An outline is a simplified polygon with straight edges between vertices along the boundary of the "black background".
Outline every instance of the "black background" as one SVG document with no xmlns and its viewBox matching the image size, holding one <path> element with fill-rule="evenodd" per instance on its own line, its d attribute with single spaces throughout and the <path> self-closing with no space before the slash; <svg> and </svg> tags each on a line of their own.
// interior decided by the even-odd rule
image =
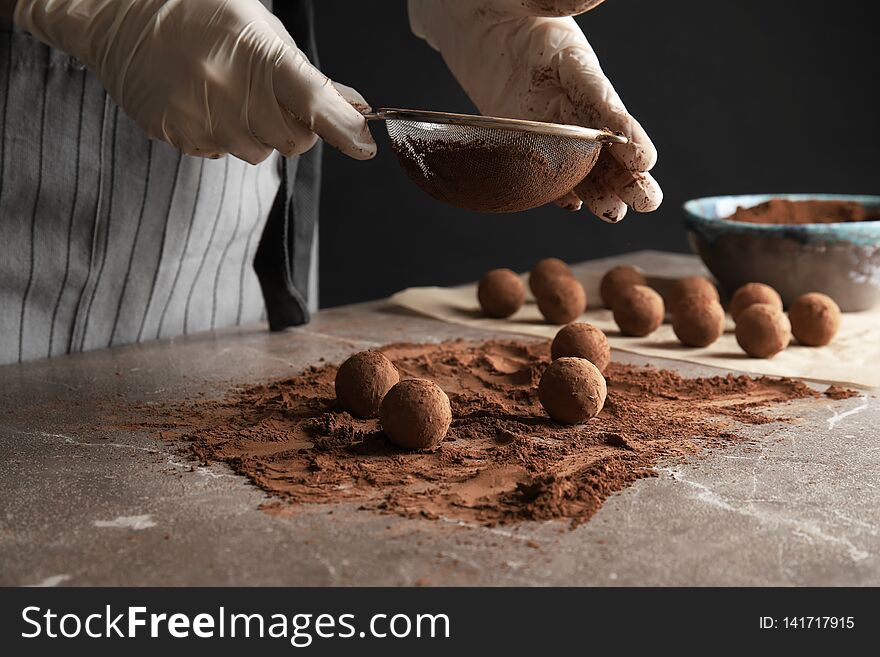
<svg viewBox="0 0 880 657">
<path fill-rule="evenodd" d="M 655 214 L 640 215 L 630 212 L 620 225 L 605 225 L 585 212 L 571 215 L 552 206 L 514 215 L 480 215 L 441 205 L 410 184 L 399 168 L 380 124 L 372 126 L 380 151 L 374 162 L 353 162 L 326 148 L 321 223 L 321 305 L 326 306 L 378 298 L 410 285 L 445 285 L 477 279 L 488 267 L 506 266 L 525 271 L 538 259 L 552 254 L 573 262 L 639 249 L 688 251 L 680 221 L 680 205 L 687 199 L 711 194 L 804 192 L 877 193 L 880 151 L 880 106 L 877 89 L 880 73 L 875 2 L 844 0 L 828 3 L 779 0 L 709 1 L 609 0 L 578 20 L 631 113 L 644 124 L 661 154 L 654 172 L 666 192 L 664 204 Z M 316 1 L 320 66 L 330 76 L 357 88 L 371 104 L 451 111 L 474 111 L 437 53 L 410 33 L 404 0 L 380 2 Z"/>
</svg>

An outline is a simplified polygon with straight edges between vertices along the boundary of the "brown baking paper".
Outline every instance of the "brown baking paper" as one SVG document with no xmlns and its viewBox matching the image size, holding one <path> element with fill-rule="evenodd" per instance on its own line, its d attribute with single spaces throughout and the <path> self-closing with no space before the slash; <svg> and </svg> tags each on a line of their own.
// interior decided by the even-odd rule
<svg viewBox="0 0 880 657">
<path fill-rule="evenodd" d="M 748 357 L 737 344 L 733 332 L 733 321 L 727 316 L 727 329 L 720 339 L 706 348 L 683 347 L 676 338 L 669 323 L 664 323 L 655 333 L 643 338 L 626 337 L 620 334 L 609 310 L 600 307 L 599 282 L 607 266 L 597 270 L 576 268 L 575 274 L 587 291 L 588 311 L 578 320 L 591 323 L 605 332 L 612 348 L 645 356 L 678 360 L 725 369 L 765 375 L 796 377 L 815 381 L 871 388 L 880 386 L 880 310 L 844 314 L 840 331 L 830 345 L 818 348 L 801 346 L 794 341 L 787 349 L 771 359 L 756 359 Z M 540 314 L 533 299 L 529 297 L 522 309 L 509 319 L 500 320 L 482 317 L 476 297 L 476 283 L 451 288 L 431 287 L 408 288 L 392 296 L 390 302 L 424 315 L 448 322 L 495 331 L 503 331 L 540 337 L 552 338 L 561 327 L 547 324 Z M 652 286 L 662 289 L 672 278 L 651 275 L 652 269 L 644 265 L 659 264 L 660 254 L 644 253 L 640 263 L 628 257 L 626 262 L 642 266 Z M 701 272 L 686 258 L 672 255 L 671 261 L 662 261 L 662 270 L 677 276 Z M 592 267 L 599 263 L 590 263 L 583 267 Z"/>
</svg>

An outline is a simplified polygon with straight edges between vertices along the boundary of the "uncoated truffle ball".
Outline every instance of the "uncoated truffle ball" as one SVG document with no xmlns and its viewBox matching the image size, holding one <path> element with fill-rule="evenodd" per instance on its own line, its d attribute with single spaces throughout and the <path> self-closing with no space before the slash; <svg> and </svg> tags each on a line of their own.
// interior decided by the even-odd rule
<svg viewBox="0 0 880 657">
<path fill-rule="evenodd" d="M 779 294 L 771 287 L 762 283 L 751 282 L 745 284 L 736 290 L 730 302 L 729 311 L 734 321 L 738 321 L 738 317 L 745 309 L 754 304 L 767 304 L 777 308 L 780 312 L 783 308 L 783 303 Z"/>
<path fill-rule="evenodd" d="M 539 310 L 547 321 L 553 324 L 568 324 L 585 312 L 587 305 L 586 293 L 581 283 L 571 276 L 557 276 L 543 284 L 536 299 Z"/>
<path fill-rule="evenodd" d="M 634 285 L 646 285 L 646 280 L 643 274 L 634 267 L 621 265 L 622 266 L 616 266 L 606 272 L 603 276 L 600 283 L 600 294 L 603 304 L 607 308 L 612 308 L 615 300 L 621 291 Z"/>
<path fill-rule="evenodd" d="M 773 305 L 760 303 L 751 305 L 740 313 L 736 326 L 735 335 L 738 343 L 748 355 L 757 358 L 770 358 L 787 347 L 791 338 L 791 327 L 788 319 L 782 310 Z"/>
<path fill-rule="evenodd" d="M 695 295 L 687 296 L 679 300 L 672 313 L 672 327 L 675 334 L 683 345 L 695 347 L 705 347 L 713 343 L 723 334 L 725 326 L 725 312 L 719 301 L 708 297 L 701 293 Z"/>
<path fill-rule="evenodd" d="M 822 346 L 828 344 L 838 332 L 841 321 L 841 310 L 834 300 L 825 294 L 813 292 L 804 294 L 797 298 L 789 310 L 789 318 L 793 335 L 802 344 L 810 346 Z"/>
<path fill-rule="evenodd" d="M 539 400 L 550 417 L 557 422 L 569 424 L 581 423 L 599 414 L 604 404 L 607 393 L 606 381 L 596 366 L 586 359 L 571 357 L 564 357 L 553 361 L 543 373 L 538 389 Z"/>
<path fill-rule="evenodd" d="M 506 318 L 511 316 L 523 306 L 525 299 L 525 288 L 519 276 L 510 269 L 502 268 L 492 270 L 486 273 L 479 282 L 477 293 L 479 303 L 484 313 L 490 317 L 497 318 Z"/>
<path fill-rule="evenodd" d="M 390 441 L 399 447 L 416 450 L 432 448 L 439 444 L 446 435 L 452 421 L 452 413 L 449 399 L 445 392 L 434 382 L 423 379 L 412 379 L 402 381 L 393 387 L 386 395 L 380 407 L 379 415 L 381 427 Z"/>
<path fill-rule="evenodd" d="M 399 381 L 399 374 L 396 368 L 384 354 L 376 351 L 365 351 L 354 354 L 338 368 L 335 380 L 335 389 L 338 403 L 344 409 L 357 416 L 364 418 L 375 417 L 378 413 L 380 405 L 387 392 Z"/>
<path fill-rule="evenodd" d="M 635 285 L 621 291 L 616 298 L 613 308 L 614 319 L 623 334 L 636 337 L 643 337 L 653 332 L 662 324 L 665 314 L 665 306 L 662 298 L 655 290 L 643 285 Z"/>
<path fill-rule="evenodd" d="M 697 296 L 702 296 L 720 303 L 720 297 L 717 289 L 713 283 L 703 276 L 688 276 L 675 281 L 669 290 L 668 299 L 669 308 L 674 312 L 677 304 L 682 300 L 688 297 Z"/>
<path fill-rule="evenodd" d="M 599 329 L 589 323 L 572 323 L 562 328 L 556 335 L 551 344 L 551 356 L 554 360 L 565 357 L 574 357 L 586 359 L 592 363 L 600 372 L 604 372 L 610 361 L 611 351 L 606 335 Z"/>
<path fill-rule="evenodd" d="M 574 276 L 566 263 L 560 259 L 551 257 L 540 260 L 531 270 L 529 278 L 529 287 L 536 299 L 546 283 L 551 280 L 559 276 Z"/>
</svg>

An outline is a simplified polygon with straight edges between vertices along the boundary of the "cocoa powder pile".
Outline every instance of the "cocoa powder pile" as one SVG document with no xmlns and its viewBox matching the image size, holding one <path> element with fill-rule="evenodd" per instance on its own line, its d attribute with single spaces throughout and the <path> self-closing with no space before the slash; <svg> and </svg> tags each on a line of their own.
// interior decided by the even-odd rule
<svg viewBox="0 0 880 657">
<path fill-rule="evenodd" d="M 781 199 L 773 199 L 750 208 L 738 208 L 729 220 L 760 224 L 794 224 L 841 223 L 880 220 L 880 212 L 870 209 L 859 203 L 850 201 L 825 201 L 821 200 L 793 201 Z"/>
<path fill-rule="evenodd" d="M 293 513 L 302 504 L 353 502 L 364 508 L 408 516 L 457 519 L 491 525 L 534 519 L 567 518 L 575 525 L 588 520 L 611 494 L 654 472 L 650 468 L 662 460 L 678 459 L 699 453 L 704 445 L 725 445 L 736 439 L 736 423 L 757 424 L 776 421 L 759 410 L 780 402 L 820 395 L 797 380 L 732 376 L 688 379 L 670 371 L 612 363 L 606 369 L 608 396 L 600 415 L 582 425 L 566 426 L 550 421 L 538 401 L 537 384 L 549 361 L 549 343 L 507 340 L 476 343 L 457 341 L 435 344 L 393 344 L 380 349 L 400 371 L 401 379 L 424 378 L 436 382 L 451 399 L 453 422 L 447 437 L 434 451 L 410 452 L 395 448 L 379 429 L 378 420 L 356 418 L 338 408 L 334 395 L 335 366 L 314 367 L 293 378 L 233 391 L 226 399 L 188 402 L 169 409 L 166 426 L 177 427 L 163 437 L 185 438 L 185 451 L 205 463 L 223 461 L 276 498 L 265 510 L 277 513 Z M 831 393 L 838 398 L 846 392 L 836 389 Z"/>
</svg>

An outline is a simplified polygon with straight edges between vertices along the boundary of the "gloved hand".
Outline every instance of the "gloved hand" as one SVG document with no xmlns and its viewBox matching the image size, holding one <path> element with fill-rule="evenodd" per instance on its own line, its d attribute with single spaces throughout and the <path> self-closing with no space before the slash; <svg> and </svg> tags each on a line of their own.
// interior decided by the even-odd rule
<svg viewBox="0 0 880 657">
<path fill-rule="evenodd" d="M 366 109 L 366 102 L 354 89 L 334 84 L 308 61 L 279 20 L 257 0 L 18 0 L 13 22 L 44 42 L 77 58 L 94 72 L 117 103 L 153 138 L 168 142 L 187 154 L 214 158 L 228 153 L 254 164 L 266 159 L 274 148 L 288 156 L 305 152 L 315 144 L 318 135 L 353 159 L 370 159 L 377 149 L 362 115 L 352 104 Z"/>
<path fill-rule="evenodd" d="M 656 160 L 656 150 L 642 127 L 628 112 L 602 70 L 595 54 L 580 28 L 570 16 L 593 8 L 603 0 L 475 0 L 469 3 L 458 0 L 409 0 L 409 14 L 412 31 L 441 53 L 451 71 L 482 113 L 487 115 L 574 124 L 623 132 L 630 140 L 630 144 L 606 146 L 591 174 L 556 204 L 571 210 L 579 210 L 583 201 L 592 212 L 604 220 L 613 223 L 623 218 L 628 206 L 639 212 L 655 211 L 662 200 L 662 191 L 649 172 Z"/>
</svg>

